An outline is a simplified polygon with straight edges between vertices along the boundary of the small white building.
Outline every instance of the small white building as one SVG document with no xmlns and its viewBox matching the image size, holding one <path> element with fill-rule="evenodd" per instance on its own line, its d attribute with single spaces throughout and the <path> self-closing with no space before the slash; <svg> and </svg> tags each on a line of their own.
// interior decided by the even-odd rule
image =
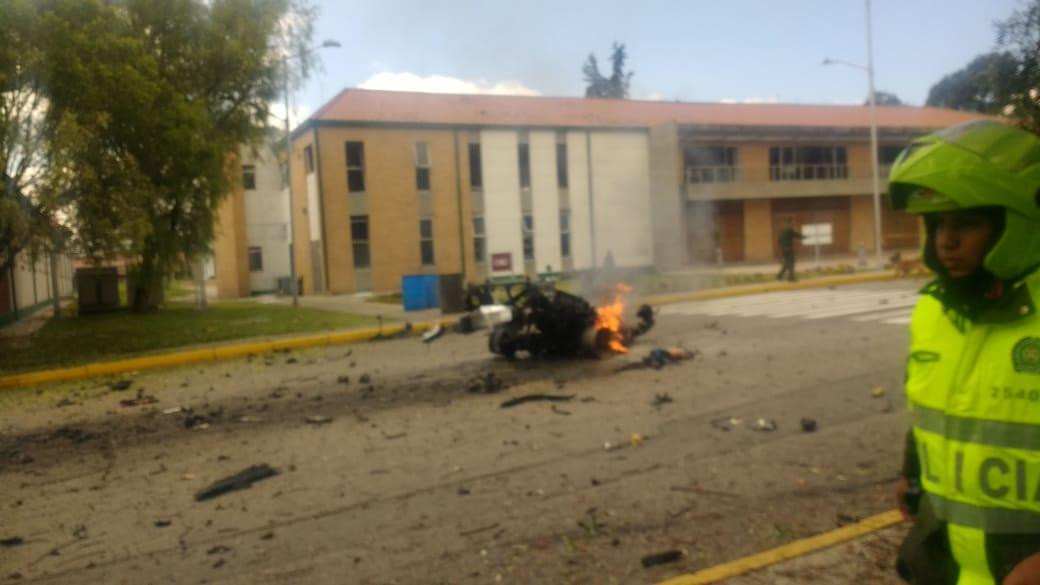
<svg viewBox="0 0 1040 585">
<path fill-rule="evenodd" d="M 255 153 L 243 148 L 242 157 L 242 183 L 244 198 L 246 249 L 250 291 L 253 295 L 278 291 L 280 279 L 288 279 L 290 275 L 289 244 L 289 196 L 286 182 L 276 154 L 268 144 Z"/>
<path fill-rule="evenodd" d="M 14 264 L 0 274 L 0 326 L 25 317 L 49 305 L 54 297 L 54 281 L 51 274 L 52 264 L 50 254 L 44 253 L 34 260 L 27 252 L 21 252 L 16 258 Z M 58 295 L 63 298 L 72 296 L 73 291 L 73 270 L 69 257 L 63 254 L 56 258 Z"/>
</svg>

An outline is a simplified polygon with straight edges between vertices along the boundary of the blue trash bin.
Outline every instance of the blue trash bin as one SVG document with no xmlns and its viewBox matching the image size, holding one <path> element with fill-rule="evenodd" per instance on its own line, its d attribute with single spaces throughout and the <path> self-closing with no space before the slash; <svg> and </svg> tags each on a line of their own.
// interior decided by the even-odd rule
<svg viewBox="0 0 1040 585">
<path fill-rule="evenodd" d="M 415 311 L 440 307 L 439 290 L 439 279 L 437 275 L 408 275 L 402 277 L 402 301 L 405 311 Z"/>
</svg>

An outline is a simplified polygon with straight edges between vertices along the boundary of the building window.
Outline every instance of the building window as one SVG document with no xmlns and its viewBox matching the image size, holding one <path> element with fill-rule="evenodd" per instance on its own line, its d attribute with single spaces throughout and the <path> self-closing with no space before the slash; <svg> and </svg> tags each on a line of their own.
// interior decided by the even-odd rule
<svg viewBox="0 0 1040 585">
<path fill-rule="evenodd" d="M 435 263 L 434 255 L 432 219 L 420 219 L 420 243 L 421 261 L 424 266 L 431 266 Z"/>
<path fill-rule="evenodd" d="M 251 165 L 243 165 L 242 168 L 243 173 L 242 178 L 243 188 L 246 190 L 256 190 L 256 173 L 255 166 L 250 164 Z"/>
<path fill-rule="evenodd" d="M 482 189 L 482 169 L 481 148 L 479 143 L 469 143 L 468 149 L 470 176 L 470 185 L 472 189 Z"/>
<path fill-rule="evenodd" d="M 570 224 L 570 210 L 560 210 L 559 214 L 560 236 L 560 242 L 561 256 L 568 259 L 571 255 Z"/>
<path fill-rule="evenodd" d="M 415 145 L 416 185 L 418 191 L 430 191 L 430 159 L 429 144 L 425 142 L 417 142 Z"/>
<path fill-rule="evenodd" d="M 775 146 L 770 148 L 770 181 L 847 179 L 848 174 L 846 148 L 842 146 Z"/>
<path fill-rule="evenodd" d="M 248 248 L 248 263 L 250 272 L 263 272 L 263 263 L 262 248 L 258 246 L 252 246 Z"/>
<path fill-rule="evenodd" d="M 684 166 L 686 170 L 687 183 L 710 183 L 731 182 L 736 179 L 738 166 L 737 161 L 737 151 L 736 147 L 716 146 L 692 146 L 684 149 Z"/>
<path fill-rule="evenodd" d="M 567 147 L 566 143 L 556 143 L 556 159 L 557 179 L 558 187 L 561 189 L 567 189 L 569 180 L 567 161 Z"/>
<path fill-rule="evenodd" d="M 476 262 L 484 262 L 486 257 L 486 241 L 485 222 L 482 216 L 473 217 L 474 254 Z"/>
<path fill-rule="evenodd" d="M 887 177 L 893 164 L 904 149 L 903 145 L 880 145 L 878 148 L 878 158 L 879 172 L 882 177 Z"/>
<path fill-rule="evenodd" d="M 523 237 L 523 255 L 525 260 L 534 260 L 534 235 L 533 216 L 530 214 L 524 214 L 523 217 L 522 227 Z"/>
<path fill-rule="evenodd" d="M 369 268 L 370 266 L 369 218 L 365 215 L 350 216 L 351 228 L 351 235 L 353 262 L 355 268 Z"/>
<path fill-rule="evenodd" d="M 525 189 L 530 187 L 530 164 L 529 145 L 525 143 L 518 144 L 518 158 L 520 182 L 521 188 Z"/>
<path fill-rule="evenodd" d="M 364 147 L 362 142 L 346 142 L 346 157 L 348 192 L 361 192 L 365 191 L 364 162 Z"/>
<path fill-rule="evenodd" d="M 312 174 L 314 171 L 314 163 L 313 150 L 312 146 L 309 145 L 304 148 L 304 156 L 305 168 L 306 174 Z"/>
</svg>

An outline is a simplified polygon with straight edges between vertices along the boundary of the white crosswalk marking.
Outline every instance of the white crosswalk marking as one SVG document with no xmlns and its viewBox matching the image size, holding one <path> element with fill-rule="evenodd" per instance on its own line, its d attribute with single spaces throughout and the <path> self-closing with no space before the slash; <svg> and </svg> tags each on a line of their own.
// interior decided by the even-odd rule
<svg viewBox="0 0 1040 585">
<path fill-rule="evenodd" d="M 844 318 L 857 322 L 877 322 L 894 325 L 905 325 L 909 323 L 911 314 L 918 295 L 914 290 L 842 289 L 828 290 L 799 290 L 683 303 L 662 307 L 661 314 L 757 317 L 766 317 L 774 319 L 796 318 L 812 320 L 834 318 Z"/>
</svg>

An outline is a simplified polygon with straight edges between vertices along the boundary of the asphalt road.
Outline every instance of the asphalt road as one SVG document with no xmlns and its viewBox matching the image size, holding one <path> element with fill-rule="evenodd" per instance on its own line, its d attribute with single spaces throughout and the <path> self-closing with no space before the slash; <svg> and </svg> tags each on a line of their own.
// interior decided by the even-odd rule
<svg viewBox="0 0 1040 585">
<path fill-rule="evenodd" d="M 22 544 L 0 547 L 0 583 L 445 583 L 652 583 L 818 533 L 889 509 L 906 425 L 901 388 L 909 309 L 918 283 L 898 282 L 735 298 L 665 307 L 655 328 L 625 356 L 595 361 L 506 362 L 487 353 L 485 335 L 447 335 L 428 346 L 414 338 L 321 349 L 133 375 L 131 388 L 118 392 L 101 380 L 20 390 L 0 398 L 0 539 L 22 538 Z M 898 583 L 890 569 L 896 536 L 831 551 L 823 563 L 793 564 L 782 573 L 787 582 Z M 208 484 L 256 464 L 269 464 L 279 473 L 248 488 L 198 503 L 192 496 Z M 658 369 L 617 371 L 655 347 L 680 346 L 699 352 L 695 359 Z M 574 396 L 568 402 L 533 402 L 504 410 L 501 402 L 530 392 Z M 683 553 L 678 562 L 643 569 L 641 557 L 675 548 Z M 802 431 L 802 418 L 815 420 L 815 432 Z M 755 431 L 760 418 L 775 431 Z"/>
</svg>

